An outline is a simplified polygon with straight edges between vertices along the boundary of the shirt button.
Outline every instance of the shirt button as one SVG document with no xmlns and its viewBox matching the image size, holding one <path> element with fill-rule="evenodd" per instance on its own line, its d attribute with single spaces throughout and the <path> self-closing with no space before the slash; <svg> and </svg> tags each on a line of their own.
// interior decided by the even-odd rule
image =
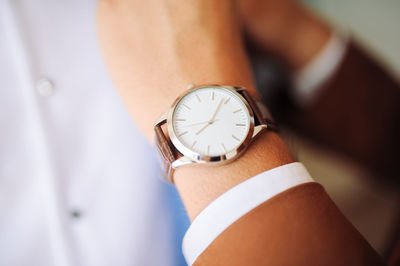
<svg viewBox="0 0 400 266">
<path fill-rule="evenodd" d="M 54 88 L 53 84 L 50 80 L 46 79 L 42 79 L 37 82 L 36 87 L 37 90 L 40 95 L 45 97 L 49 96 L 53 94 Z"/>
<path fill-rule="evenodd" d="M 71 217 L 76 219 L 81 217 L 82 214 L 81 213 L 79 210 L 73 210 L 73 212 L 72 210 L 70 214 L 71 216 Z"/>
</svg>

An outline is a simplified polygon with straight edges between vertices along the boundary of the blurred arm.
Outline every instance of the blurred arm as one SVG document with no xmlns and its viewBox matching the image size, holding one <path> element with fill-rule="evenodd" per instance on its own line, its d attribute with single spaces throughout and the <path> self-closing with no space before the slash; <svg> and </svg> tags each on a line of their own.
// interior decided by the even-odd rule
<svg viewBox="0 0 400 266">
<path fill-rule="evenodd" d="M 285 106 L 284 110 L 277 110 L 280 117 L 284 113 L 283 120 L 302 134 L 329 147 L 348 155 L 375 173 L 399 183 L 397 161 L 398 153 L 400 146 L 400 85 L 378 62 L 356 44 L 349 42 L 345 50 L 337 52 L 337 56 L 341 58 L 339 62 L 334 58 L 323 64 L 339 64 L 332 68 L 327 68 L 328 73 L 314 72 L 315 77 L 310 77 L 318 80 L 320 74 L 329 77 L 317 88 L 313 88 L 314 94 L 311 101 L 303 102 L 298 102 L 295 96 L 293 105 Z M 328 43 L 334 30 L 326 23 L 295 0 L 268 0 L 264 1 L 256 0 L 240 1 L 242 18 L 244 22 L 246 30 L 255 42 L 266 51 L 276 53 L 290 66 L 295 82 L 300 72 L 318 59 Z M 304 93 L 294 84 L 293 93 L 297 95 Z"/>
<path fill-rule="evenodd" d="M 318 89 L 319 93 L 308 106 L 301 108 L 294 108 L 287 116 L 287 122 L 293 126 L 300 133 L 334 149 L 347 154 L 370 170 L 382 179 L 388 178 L 391 182 L 400 183 L 398 176 L 398 153 L 400 149 L 400 84 L 387 73 L 379 64 L 360 48 L 352 42 L 348 47 L 342 62 L 334 74 Z"/>
</svg>

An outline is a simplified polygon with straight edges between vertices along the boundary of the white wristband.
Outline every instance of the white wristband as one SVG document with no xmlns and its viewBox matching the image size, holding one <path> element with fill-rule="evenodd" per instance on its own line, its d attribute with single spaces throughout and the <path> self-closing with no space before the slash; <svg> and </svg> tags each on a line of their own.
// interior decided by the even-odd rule
<svg viewBox="0 0 400 266">
<path fill-rule="evenodd" d="M 227 228 L 244 215 L 264 202 L 278 194 L 295 186 L 310 182 L 314 182 L 302 163 L 295 162 L 272 169 L 257 175 L 230 189 L 215 200 L 202 211 L 195 219 L 184 236 L 182 250 L 188 265 L 192 265 L 201 253 Z"/>
</svg>

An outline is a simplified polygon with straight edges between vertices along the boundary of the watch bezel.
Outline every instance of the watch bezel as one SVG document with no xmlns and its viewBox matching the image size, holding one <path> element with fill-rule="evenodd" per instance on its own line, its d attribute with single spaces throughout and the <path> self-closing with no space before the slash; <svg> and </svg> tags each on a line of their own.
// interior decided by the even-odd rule
<svg viewBox="0 0 400 266">
<path fill-rule="evenodd" d="M 187 157 L 192 161 L 198 163 L 221 163 L 228 162 L 235 159 L 248 147 L 251 142 L 255 126 L 254 114 L 250 106 L 245 98 L 237 91 L 237 87 L 218 85 L 200 85 L 202 86 L 197 86 L 185 91 L 174 101 L 172 105 L 169 109 L 167 113 L 166 126 L 169 137 L 172 143 L 178 152 L 183 156 Z M 212 88 L 226 90 L 238 97 L 243 103 L 248 113 L 249 117 L 249 128 L 246 136 L 244 140 L 234 149 L 224 154 L 217 156 L 204 156 L 194 151 L 187 147 L 180 141 L 175 133 L 173 123 L 173 115 L 176 107 L 179 102 L 188 94 L 196 90 L 203 89 L 206 88 Z"/>
</svg>

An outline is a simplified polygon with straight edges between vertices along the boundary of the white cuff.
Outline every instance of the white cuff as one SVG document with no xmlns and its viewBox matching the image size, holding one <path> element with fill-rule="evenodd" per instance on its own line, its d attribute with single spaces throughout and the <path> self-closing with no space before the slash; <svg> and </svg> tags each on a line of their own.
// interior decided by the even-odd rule
<svg viewBox="0 0 400 266">
<path fill-rule="evenodd" d="M 293 89 L 291 93 L 296 102 L 301 105 L 305 105 L 310 104 L 313 99 L 317 96 L 321 87 L 336 71 L 343 59 L 347 48 L 348 39 L 346 34 L 332 33 L 330 40 L 314 59 L 299 71 L 295 73 Z"/>
<path fill-rule="evenodd" d="M 299 162 L 288 164 L 264 172 L 253 177 L 234 187 L 223 194 L 206 207 L 195 219 L 185 234 L 182 247 L 184 256 L 189 266 L 192 265 L 201 253 L 227 228 L 244 215 L 267 200 L 288 189 L 298 185 L 310 182 L 314 182 L 305 167 Z"/>
</svg>

